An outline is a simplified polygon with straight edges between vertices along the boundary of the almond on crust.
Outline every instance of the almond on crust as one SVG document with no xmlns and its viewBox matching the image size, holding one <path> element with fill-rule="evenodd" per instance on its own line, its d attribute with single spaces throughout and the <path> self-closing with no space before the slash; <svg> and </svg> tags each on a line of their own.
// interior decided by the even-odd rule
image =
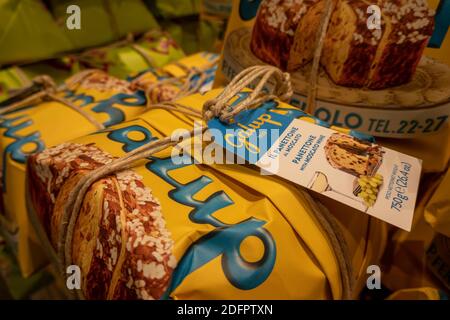
<svg viewBox="0 0 450 320">
<path fill-rule="evenodd" d="M 87 299 L 159 299 L 167 288 L 172 274 L 177 262 L 172 252 L 174 243 L 166 226 L 159 201 L 152 195 L 151 189 L 144 185 L 143 178 L 131 170 L 124 170 L 94 183 L 86 194 L 73 232 L 72 251 L 72 262 L 80 266 L 82 274 L 82 290 Z M 51 221 L 47 233 L 56 247 L 63 207 L 72 188 L 86 172 L 112 161 L 112 156 L 93 145 L 67 143 L 47 150 L 30 158 L 28 166 L 30 171 L 29 176 L 38 181 L 30 182 L 30 191 L 33 195 L 32 201 L 42 221 Z M 39 193 L 45 201 L 37 201 Z"/>
</svg>

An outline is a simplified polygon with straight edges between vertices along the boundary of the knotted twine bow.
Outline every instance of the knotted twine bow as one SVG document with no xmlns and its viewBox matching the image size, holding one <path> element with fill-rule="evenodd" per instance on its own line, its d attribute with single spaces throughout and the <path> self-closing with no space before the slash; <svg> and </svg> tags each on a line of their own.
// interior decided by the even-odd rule
<svg viewBox="0 0 450 320">
<path fill-rule="evenodd" d="M 223 121 L 229 122 L 240 112 L 258 107 L 266 101 L 277 98 L 283 101 L 288 101 L 293 93 L 289 75 L 274 67 L 265 65 L 266 66 L 255 66 L 247 69 L 238 74 L 216 98 L 209 100 L 204 104 L 202 115 L 205 122 L 215 117 Z M 127 153 L 123 156 L 114 160 L 110 163 L 85 173 L 70 192 L 64 206 L 58 235 L 57 252 L 60 260 L 63 274 L 65 271 L 65 267 L 72 264 L 72 250 L 73 232 L 86 194 L 91 185 L 97 181 L 119 171 L 130 169 L 136 161 L 147 158 L 158 152 L 178 144 L 178 141 L 172 141 L 171 137 L 166 137 L 150 142 Z M 335 230 L 335 226 L 319 209 L 314 207 L 314 203 L 312 199 L 305 191 L 301 191 L 312 205 L 314 215 L 328 236 L 332 247 L 337 257 L 337 261 L 340 268 L 343 285 L 343 296 L 347 299 L 351 297 L 351 275 L 345 249 L 342 245 L 343 237 Z M 167 103 L 152 105 L 151 108 L 157 108 L 180 112 L 188 115 L 201 116 L 200 112 L 192 108 L 175 103 Z M 238 104 L 232 108 L 228 106 L 229 101 L 245 88 L 255 82 L 260 77 L 253 91 Z M 275 82 L 275 86 L 266 93 L 264 88 L 271 77 Z M 191 135 L 200 133 L 192 130 Z M 201 134 L 207 129 L 201 130 Z"/>
<path fill-rule="evenodd" d="M 47 75 L 42 75 L 33 79 L 33 84 L 41 85 L 42 89 L 35 93 L 21 100 L 6 107 L 0 109 L 0 115 L 19 110 L 30 105 L 45 101 L 55 101 L 65 105 L 83 116 L 99 130 L 104 129 L 103 124 L 99 123 L 94 117 L 85 110 L 64 98 L 57 95 L 68 87 L 65 84 L 59 87 L 57 87 L 52 78 Z M 97 71 L 92 69 L 83 71 L 72 77 L 70 84 L 76 85 L 81 84 L 84 80 Z"/>
</svg>

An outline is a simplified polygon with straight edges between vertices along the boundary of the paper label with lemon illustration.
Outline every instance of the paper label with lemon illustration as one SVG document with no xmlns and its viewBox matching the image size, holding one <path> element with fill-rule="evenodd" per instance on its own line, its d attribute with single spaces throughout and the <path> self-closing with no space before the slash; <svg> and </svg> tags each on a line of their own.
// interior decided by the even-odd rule
<svg viewBox="0 0 450 320">
<path fill-rule="evenodd" d="M 421 170 L 421 160 L 380 146 L 364 137 L 353 132 L 344 133 L 297 118 L 303 112 L 276 101 L 268 101 L 259 108 L 242 112 L 232 124 L 226 124 L 217 119 L 210 120 L 208 124 L 217 143 L 240 158 L 258 166 L 267 174 L 274 174 L 355 208 L 396 226 L 409 231 L 411 227 Z M 239 103 L 239 99 L 233 103 Z"/>
</svg>

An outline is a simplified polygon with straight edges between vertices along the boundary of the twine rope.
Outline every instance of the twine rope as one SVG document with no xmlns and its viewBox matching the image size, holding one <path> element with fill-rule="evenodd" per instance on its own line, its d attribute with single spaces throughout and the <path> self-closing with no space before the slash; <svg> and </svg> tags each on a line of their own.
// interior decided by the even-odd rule
<svg viewBox="0 0 450 320">
<path fill-rule="evenodd" d="M 334 216 L 328 210 L 328 209 L 318 202 L 321 210 L 315 210 L 315 216 L 326 233 L 335 254 L 339 267 L 341 278 L 343 299 L 353 299 L 353 273 L 350 256 L 345 239 L 342 234 Z M 325 0 L 325 9 L 322 14 L 317 33 L 316 32 L 315 49 L 310 73 L 307 100 L 307 109 L 309 113 L 313 113 L 316 109 L 317 89 L 318 76 L 320 65 L 320 61 L 329 23 L 336 4 L 334 0 Z M 311 196 L 306 192 L 302 190 L 302 192 L 308 201 L 314 202 Z"/>
<path fill-rule="evenodd" d="M 209 120 L 215 117 L 219 118 L 223 122 L 228 122 L 242 111 L 254 108 L 267 101 L 276 98 L 282 101 L 288 101 L 292 95 L 293 91 L 290 79 L 290 74 L 281 72 L 280 69 L 267 65 L 261 66 L 254 66 L 244 70 L 236 76 L 232 80 L 217 97 L 205 102 L 203 109 L 203 119 Z M 232 109 L 227 105 L 232 98 L 239 92 L 254 82 L 258 77 L 262 77 L 248 97 L 243 100 Z M 276 81 L 270 92 L 264 92 L 264 88 L 272 77 Z"/>
<path fill-rule="evenodd" d="M 349 300 L 353 298 L 353 273 L 350 256 L 346 241 L 335 218 L 324 205 L 317 201 L 315 201 L 309 193 L 302 189 L 298 188 L 299 191 L 303 194 L 305 198 L 310 204 L 310 206 L 313 210 L 314 216 L 317 220 L 327 235 L 334 252 L 339 268 L 341 278 L 342 290 L 342 298 L 345 300 Z"/>
<path fill-rule="evenodd" d="M 0 109 L 0 115 L 19 110 L 29 105 L 49 100 L 58 102 L 81 114 L 84 117 L 99 130 L 104 129 L 103 124 L 99 123 L 94 117 L 85 110 L 76 105 L 64 98 L 56 95 L 67 87 L 65 84 L 58 88 L 51 77 L 47 75 L 42 75 L 33 79 L 33 83 L 38 84 L 42 86 L 42 90 L 6 107 Z M 70 84 L 76 85 L 80 84 L 89 76 L 97 70 L 86 70 L 74 76 Z"/>
</svg>

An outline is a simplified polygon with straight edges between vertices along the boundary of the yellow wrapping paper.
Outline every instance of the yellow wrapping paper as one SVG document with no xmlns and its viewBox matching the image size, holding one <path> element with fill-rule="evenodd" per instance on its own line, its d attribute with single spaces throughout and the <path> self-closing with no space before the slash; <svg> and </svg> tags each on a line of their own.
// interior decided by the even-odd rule
<svg viewBox="0 0 450 320">
<path fill-rule="evenodd" d="M 423 288 L 404 289 L 393 293 L 386 300 L 448 300 L 448 297 L 437 289 L 430 287 L 425 287 Z"/>
<path fill-rule="evenodd" d="M 2 169 L 3 223 L 11 233 L 16 233 L 18 228 L 18 258 L 22 271 L 25 277 L 44 264 L 43 259 L 31 227 L 27 218 L 24 199 L 25 163 L 27 157 L 48 147 L 76 137 L 95 132 L 98 128 L 82 114 L 59 102 L 53 101 L 44 102 L 1 116 L 0 133 L 0 145 L 3 156 L 0 162 Z M 76 75 L 66 81 L 67 89 L 58 94 L 85 111 L 106 127 L 131 118 L 145 111 L 146 99 L 143 92 L 132 90 L 128 82 L 113 78 L 100 71 L 92 74 L 86 78 L 79 84 L 74 83 Z"/>
<path fill-rule="evenodd" d="M 437 233 L 434 238 L 427 251 L 427 265 L 429 269 L 441 282 L 446 288 L 448 293 L 450 290 L 450 196 L 450 174 L 448 168 L 447 171 L 441 179 L 439 184 L 436 190 L 427 204 L 425 208 L 424 219 L 433 229 Z"/>
<path fill-rule="evenodd" d="M 181 91 L 184 83 L 190 76 L 191 86 L 195 86 L 200 79 L 201 84 L 197 91 L 202 92 L 208 91 L 212 86 L 216 69 L 217 55 L 209 52 L 200 52 L 183 58 L 176 62 L 168 64 L 161 68 L 157 69 L 150 69 L 144 72 L 137 74 L 129 78 L 134 87 L 144 90 L 151 101 L 155 103 L 174 99 Z M 203 77 L 192 75 L 199 70 L 204 73 Z"/>
<path fill-rule="evenodd" d="M 449 251 L 450 243 L 450 238 L 438 233 L 435 236 L 431 244 L 427 250 L 427 265 L 428 269 L 434 276 L 434 277 L 440 281 L 440 285 L 450 294 L 450 249 Z"/>
<path fill-rule="evenodd" d="M 425 219 L 431 226 L 435 231 L 444 235 L 450 238 L 450 172 L 448 168 L 435 192 L 428 203 L 425 209 Z"/>
<path fill-rule="evenodd" d="M 157 153 L 152 160 L 147 159 L 137 162 L 131 169 L 138 177 L 135 183 L 151 193 L 152 201 L 160 203 L 160 212 L 165 221 L 165 226 L 174 244 L 171 251 L 178 264 L 176 268 L 164 258 L 162 279 L 170 275 L 168 282 L 153 288 L 154 282 L 134 282 L 126 277 L 113 283 L 129 282 L 129 298 L 149 298 L 201 299 L 342 299 L 341 277 L 335 254 L 325 233 L 316 219 L 314 212 L 321 209 L 294 185 L 272 176 L 261 175 L 255 168 L 240 165 L 200 164 L 172 164 L 171 148 Z M 55 149 L 55 153 L 50 149 L 31 159 L 29 177 L 38 177 L 50 167 L 43 159 L 65 166 L 64 161 L 51 157 L 57 154 L 59 159 L 69 156 L 62 151 L 73 144 L 101 150 L 103 155 L 118 157 L 156 138 L 170 135 L 174 129 L 192 129 L 193 117 L 155 108 L 136 119 L 110 128 L 110 130 L 76 139 Z M 331 211 L 345 230 L 351 264 L 355 268 L 354 281 L 358 284 L 353 294 L 357 298 L 359 283 L 365 282 L 367 265 L 378 262 L 385 242 L 382 231 L 385 227 L 367 216 L 354 212 L 346 216 L 338 214 L 340 208 Z M 30 185 L 32 205 L 43 221 L 53 221 L 60 213 L 57 203 L 64 203 L 70 189 L 63 181 L 57 188 L 53 182 L 56 176 L 45 175 L 40 181 Z M 80 256 L 83 261 L 92 254 L 92 264 L 82 268 L 82 275 L 91 280 L 84 292 L 90 298 L 112 297 L 111 288 L 108 293 L 91 292 L 105 270 L 97 259 L 109 260 L 110 253 L 115 257 L 120 248 L 98 249 L 107 247 L 99 245 L 92 251 L 78 250 L 80 243 L 78 238 L 72 244 L 75 252 L 81 252 L 87 256 Z M 181 99 L 177 102 L 200 111 L 205 101 L 219 95 L 219 88 L 202 95 L 194 95 Z M 140 249 L 134 238 L 125 238 L 128 256 L 122 259 L 122 255 L 113 261 L 136 261 L 139 257 L 137 251 L 131 251 L 132 247 Z M 105 215 L 100 198 L 89 198 L 90 204 L 84 214 Z M 141 277 L 139 260 L 130 272 L 136 277 Z M 55 240 L 54 225 L 47 232 Z M 89 241 L 100 241 L 107 238 L 93 238 L 89 235 Z M 45 186 L 49 186 L 55 200 L 47 193 Z M 149 259 L 140 261 L 143 269 Z M 117 270 L 121 266 L 113 265 L 109 270 Z M 286 104 L 280 103 L 280 107 L 287 108 Z M 114 232 L 107 228 L 104 232 Z M 135 212 L 133 207 L 126 209 Z M 81 226 L 89 229 L 86 223 Z"/>
<path fill-rule="evenodd" d="M 382 270 L 382 281 L 385 286 L 393 291 L 401 290 L 406 288 L 433 287 L 445 290 L 445 288 L 431 273 L 429 267 L 430 251 L 436 232 L 424 219 L 424 211 L 437 189 L 442 178 L 439 174 L 428 174 L 423 177 L 421 182 L 420 193 L 416 206 L 412 228 L 410 233 L 401 230 L 393 229 L 390 234 L 388 245 L 385 253 L 383 257 Z"/>
</svg>

